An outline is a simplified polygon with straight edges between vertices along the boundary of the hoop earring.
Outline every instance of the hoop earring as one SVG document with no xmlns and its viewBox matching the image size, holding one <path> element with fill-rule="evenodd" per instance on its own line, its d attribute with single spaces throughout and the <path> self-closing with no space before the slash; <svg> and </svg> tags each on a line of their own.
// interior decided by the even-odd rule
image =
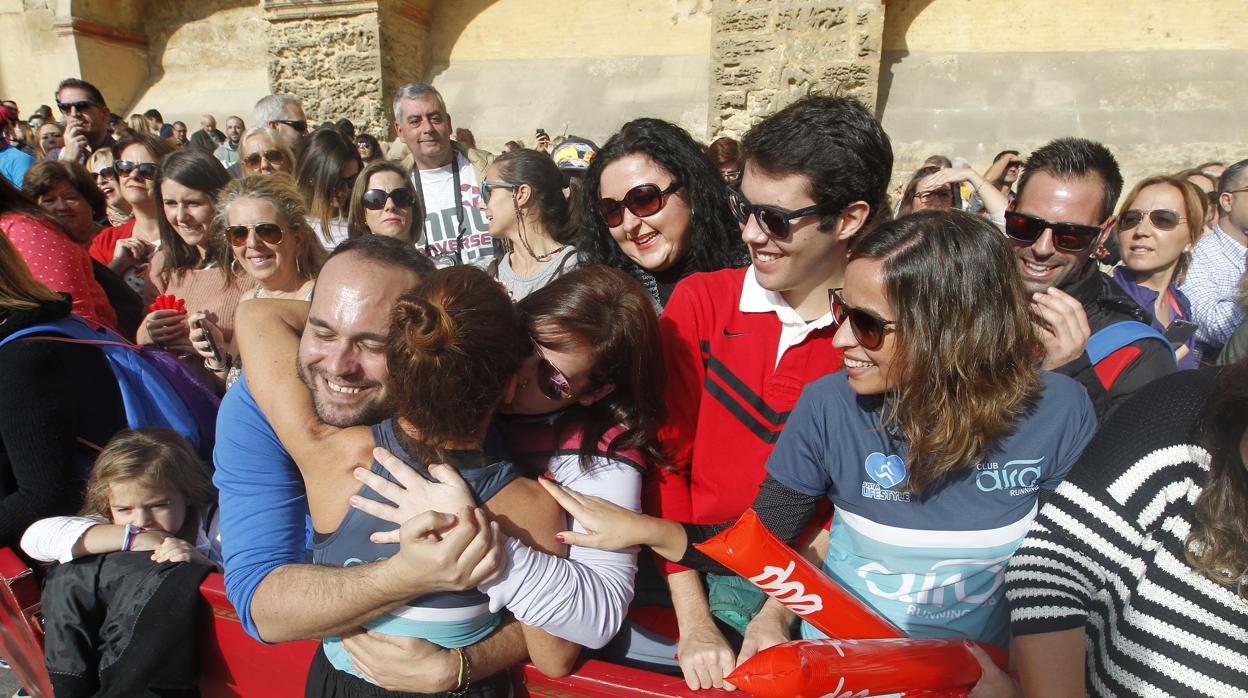
<svg viewBox="0 0 1248 698">
<path fill-rule="evenodd" d="M 296 257 L 296 270 L 298 275 L 301 276 L 303 275 L 303 271 L 301 265 L 299 257 Z"/>
</svg>

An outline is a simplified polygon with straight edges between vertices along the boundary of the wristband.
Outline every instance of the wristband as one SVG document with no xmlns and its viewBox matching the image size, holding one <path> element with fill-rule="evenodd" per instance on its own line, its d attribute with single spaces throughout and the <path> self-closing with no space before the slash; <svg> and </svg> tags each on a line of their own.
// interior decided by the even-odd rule
<svg viewBox="0 0 1248 698">
<path fill-rule="evenodd" d="M 125 525 L 121 551 L 130 551 L 135 537 L 141 529 L 139 529 L 130 524 Z"/>
<path fill-rule="evenodd" d="M 463 647 L 458 647 L 453 650 L 458 656 L 460 662 L 458 678 L 455 689 L 447 693 L 450 698 L 459 698 L 466 695 L 471 681 L 471 663 L 467 653 Z"/>
</svg>

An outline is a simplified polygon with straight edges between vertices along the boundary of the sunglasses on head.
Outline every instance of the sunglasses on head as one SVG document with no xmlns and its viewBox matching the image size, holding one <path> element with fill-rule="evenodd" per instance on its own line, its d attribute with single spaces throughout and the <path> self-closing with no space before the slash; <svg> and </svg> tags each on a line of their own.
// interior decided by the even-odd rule
<svg viewBox="0 0 1248 698">
<path fill-rule="evenodd" d="M 306 133 L 308 129 L 307 121 L 303 120 L 286 120 L 280 119 L 275 121 L 275 123 L 282 124 L 290 127 L 300 133 Z"/>
<path fill-rule="evenodd" d="M 534 338 L 534 348 L 538 361 L 536 367 L 537 386 L 545 397 L 553 401 L 572 399 L 573 393 L 569 381 L 565 374 L 544 358 L 539 344 Z"/>
<path fill-rule="evenodd" d="M 741 191 L 730 187 L 730 203 L 733 214 L 739 224 L 744 227 L 753 215 L 764 233 L 773 240 L 780 242 L 787 241 L 791 234 L 790 221 L 807 215 L 824 214 L 840 210 L 845 207 L 832 200 L 794 210 L 788 210 L 778 207 L 766 205 L 755 205 L 748 201 Z"/>
<path fill-rule="evenodd" d="M 69 114 L 75 109 L 80 113 L 97 106 L 95 103 L 89 100 L 84 100 L 80 101 L 70 102 L 65 103 L 57 102 L 58 109 L 64 114 Z"/>
<path fill-rule="evenodd" d="M 250 232 L 254 230 L 258 238 L 266 244 L 273 245 L 280 243 L 284 236 L 284 232 L 280 225 L 273 223 L 261 223 L 250 226 L 246 225 L 229 225 L 225 230 L 228 241 L 233 247 L 241 247 L 246 244 Z"/>
<path fill-rule="evenodd" d="M 629 190 L 621 200 L 602 197 L 598 203 L 599 210 L 609 227 L 617 227 L 623 223 L 623 214 L 625 207 L 635 216 L 641 218 L 652 216 L 663 210 L 667 196 L 679 190 L 683 184 L 678 180 L 673 180 L 665 190 L 654 184 L 648 183 L 636 186 Z"/>
<path fill-rule="evenodd" d="M 499 182 L 482 181 L 480 188 L 482 202 L 488 204 L 494 190 L 498 189 L 515 190 L 517 185 Z"/>
<path fill-rule="evenodd" d="M 274 149 L 261 152 L 253 152 L 243 158 L 243 162 L 250 167 L 258 167 L 263 159 L 271 163 L 278 164 L 285 162 L 285 155 L 279 150 Z"/>
<path fill-rule="evenodd" d="M 380 210 L 384 208 L 387 200 L 392 200 L 397 208 L 410 208 L 414 202 L 414 196 L 410 189 L 400 187 L 388 192 L 378 189 L 370 189 L 364 192 L 362 198 L 362 205 L 368 210 Z"/>
<path fill-rule="evenodd" d="M 1155 229 L 1165 231 L 1175 230 L 1178 224 L 1187 219 L 1172 209 L 1155 209 L 1148 211 L 1136 209 L 1129 209 L 1122 214 L 1119 219 L 1119 230 L 1124 231 L 1133 229 L 1141 223 L 1146 216 Z"/>
<path fill-rule="evenodd" d="M 151 163 L 136 163 L 124 160 L 118 160 L 113 163 L 114 170 L 118 176 L 131 176 L 132 172 L 137 178 L 148 180 L 154 180 L 158 171 L 158 165 Z"/>
<path fill-rule="evenodd" d="M 838 326 L 848 321 L 851 331 L 859 345 L 868 350 L 873 351 L 880 349 L 884 342 L 885 335 L 890 331 L 890 327 L 896 325 L 895 321 L 885 320 L 868 311 L 848 306 L 843 299 L 841 288 L 829 289 L 829 301 L 831 313 L 835 322 Z"/>
<path fill-rule="evenodd" d="M 1005 211 L 1005 231 L 1007 236 L 1014 240 L 1025 243 L 1034 243 L 1040 239 L 1046 230 L 1051 230 L 1054 248 L 1065 252 L 1076 253 L 1085 251 L 1093 244 L 1102 231 L 1098 226 L 1051 222 L 1044 219 L 1015 211 Z"/>
</svg>

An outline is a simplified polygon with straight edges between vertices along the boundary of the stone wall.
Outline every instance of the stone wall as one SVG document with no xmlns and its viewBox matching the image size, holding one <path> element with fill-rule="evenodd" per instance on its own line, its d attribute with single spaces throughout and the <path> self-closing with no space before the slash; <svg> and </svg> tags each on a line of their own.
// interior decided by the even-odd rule
<svg viewBox="0 0 1248 698">
<path fill-rule="evenodd" d="M 713 38 L 710 58 L 712 69 L 707 136 L 730 135 L 738 138 L 755 122 L 809 93 L 842 94 L 855 97 L 871 108 L 875 105 L 884 8 L 878 0 L 849 0 L 838 2 L 799 0 L 715 0 Z"/>
</svg>

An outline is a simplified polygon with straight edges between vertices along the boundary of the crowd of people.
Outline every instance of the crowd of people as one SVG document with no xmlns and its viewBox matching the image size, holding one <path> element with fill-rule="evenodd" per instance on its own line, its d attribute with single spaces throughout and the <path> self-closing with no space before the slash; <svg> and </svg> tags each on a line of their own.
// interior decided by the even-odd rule
<svg viewBox="0 0 1248 698">
<path fill-rule="evenodd" d="M 1248 280 L 1248 161 L 1203 164 L 1126 183 L 1110 148 L 1082 138 L 1058 138 L 1028 153 L 1002 151 L 982 174 L 960 159 L 934 155 L 892 192 L 893 149 L 877 118 L 852 98 L 810 95 L 764 118 L 743 136 L 701 143 L 676 123 L 633 118 L 602 143 L 537 131 L 532 149 L 512 140 L 498 157 L 480 148 L 430 84 L 406 84 L 393 95 L 394 140 L 357 131 L 347 118 L 312 127 L 296 96 L 269 94 L 244 118 L 167 124 L 156 109 L 121 120 L 95 85 L 68 77 L 45 106 L 24 121 L 15 102 L 0 104 L 0 541 L 45 564 L 48 669 L 59 696 L 159 683 L 163 688 L 194 690 L 193 651 L 115 672 L 139 629 L 177 645 L 171 623 L 150 629 L 134 600 L 190 597 L 202 576 L 219 569 L 244 629 L 259 642 L 322 641 L 306 680 L 308 696 L 508 695 L 508 668 L 527 658 L 548 675 L 567 675 L 586 655 L 683 677 L 690 689 L 730 688 L 724 677 L 758 651 L 823 633 L 695 547 L 753 509 L 768 528 L 909 637 L 967 639 L 1010 648 L 1010 674 L 968 643 L 983 672 L 971 695 L 1242 695 L 1248 685 Z M 669 608 L 676 633 L 657 632 L 636 611 Z"/>
</svg>

